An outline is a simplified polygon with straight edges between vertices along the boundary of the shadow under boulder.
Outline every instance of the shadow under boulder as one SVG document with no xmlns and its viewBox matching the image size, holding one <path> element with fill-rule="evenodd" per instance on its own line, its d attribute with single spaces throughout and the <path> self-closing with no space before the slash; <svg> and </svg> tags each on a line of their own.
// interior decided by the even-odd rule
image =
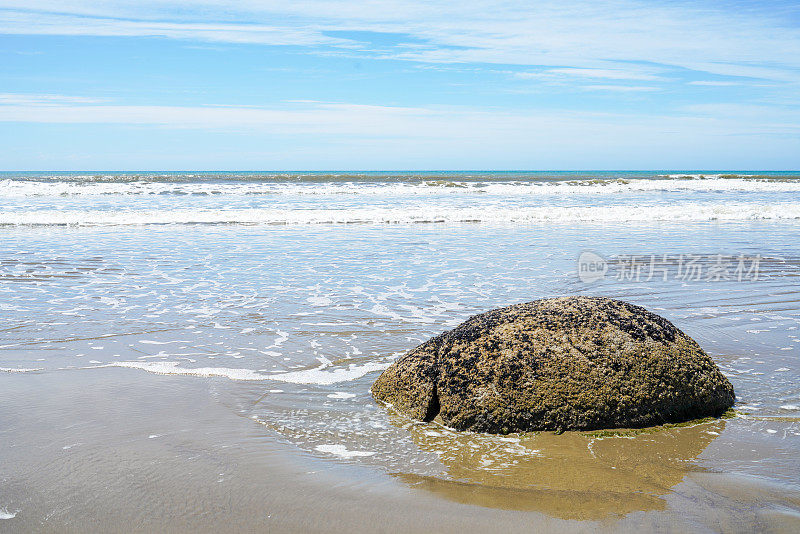
<svg viewBox="0 0 800 534">
<path fill-rule="evenodd" d="M 720 415 L 735 403 L 733 387 L 699 345 L 667 320 L 642 308 L 618 300 L 596 297 L 565 297 L 539 300 L 498 309 L 472 317 L 454 329 L 433 338 L 408 353 L 384 371 L 371 388 L 374 398 L 413 418 L 429 422 L 437 417 L 448 427 L 479 432 L 504 433 L 539 430 L 589 430 L 609 428 L 635 428 Z"/>
</svg>

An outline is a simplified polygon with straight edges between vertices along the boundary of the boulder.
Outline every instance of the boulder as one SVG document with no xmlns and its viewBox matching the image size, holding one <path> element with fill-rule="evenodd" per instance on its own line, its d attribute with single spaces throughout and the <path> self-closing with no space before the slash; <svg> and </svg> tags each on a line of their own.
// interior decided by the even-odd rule
<svg viewBox="0 0 800 534">
<path fill-rule="evenodd" d="M 433 338 L 414 349 L 386 369 L 371 387 L 374 398 L 413 418 L 429 422 L 435 418 L 450 428 L 480 432 L 503 433 L 543 430 L 591 430 L 609 428 L 635 428 L 720 415 L 734 404 L 733 386 L 699 345 L 667 320 L 640 307 L 622 301 L 597 297 L 562 297 L 514 305 L 474 316 L 454 329 Z"/>
</svg>

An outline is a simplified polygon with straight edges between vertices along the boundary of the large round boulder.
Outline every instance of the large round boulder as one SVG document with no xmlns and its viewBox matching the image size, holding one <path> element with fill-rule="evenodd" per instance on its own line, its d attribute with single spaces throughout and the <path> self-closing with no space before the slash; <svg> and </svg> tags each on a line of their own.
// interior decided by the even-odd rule
<svg viewBox="0 0 800 534">
<path fill-rule="evenodd" d="M 636 305 L 600 297 L 566 297 L 539 300 L 494 310 L 474 316 L 452 330 L 430 339 L 388 367 L 371 387 L 374 398 L 417 420 L 430 421 L 438 416 L 443 424 L 456 429 L 496 433 L 543 430 L 634 428 L 720 415 L 734 404 L 734 388 L 698 344 L 669 321 Z"/>
</svg>

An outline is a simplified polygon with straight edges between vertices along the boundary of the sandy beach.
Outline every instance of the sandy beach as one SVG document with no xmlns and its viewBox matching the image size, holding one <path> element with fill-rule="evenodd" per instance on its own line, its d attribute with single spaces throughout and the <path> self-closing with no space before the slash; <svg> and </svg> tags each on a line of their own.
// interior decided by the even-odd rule
<svg viewBox="0 0 800 534">
<path fill-rule="evenodd" d="M 0 288 L 3 292 L 0 387 L 0 532 L 154 531 L 410 532 L 547 531 L 794 531 L 799 522 L 800 416 L 796 355 L 800 347 L 795 221 L 766 220 L 694 221 L 536 223 L 167 225 L 6 226 Z M 413 422 L 375 403 L 368 390 L 378 374 L 405 351 L 474 314 L 504 304 L 568 294 L 607 295 L 642 305 L 668 318 L 703 346 L 736 388 L 736 416 L 644 432 L 485 435 L 456 432 L 434 423 Z M 673 264 L 649 280 L 621 274 L 617 255 L 702 255 L 707 269 L 717 255 L 760 257 L 758 279 L 680 280 Z M 609 260 L 607 277 L 587 283 L 578 278 L 578 257 L 587 249 Z"/>
<path fill-rule="evenodd" d="M 0 0 L 0 534 L 173 533 L 367 534 L 372 533 L 799 533 L 800 521 L 800 1 L 539 0 L 305 0 L 298 2 L 214 0 Z"/>
<path fill-rule="evenodd" d="M 3 417 L 4 483 L 0 495 L 18 515 L 2 526 L 10 531 L 65 532 L 146 532 L 155 529 L 182 532 L 266 530 L 319 532 L 474 531 L 502 528 L 512 532 L 527 532 L 532 524 L 549 531 L 665 529 L 674 532 L 700 529 L 792 531 L 797 523 L 791 510 L 800 505 L 800 496 L 789 473 L 782 481 L 725 472 L 720 466 L 732 461 L 754 463 L 775 453 L 768 440 L 753 438 L 740 422 L 714 422 L 642 436 L 594 441 L 578 435 L 543 435 L 515 441 L 482 440 L 473 436 L 448 436 L 440 430 L 415 429 L 415 440 L 423 449 L 450 448 L 443 460 L 452 479 L 384 471 L 299 451 L 285 440 L 215 402 L 215 383 L 178 377 L 149 377 L 130 370 L 108 369 L 56 378 L 51 375 L 5 378 L 2 399 L 8 415 Z M 486 471 L 480 460 L 489 454 L 499 460 L 519 459 L 521 449 L 536 446 L 538 453 L 513 466 Z M 479 451 L 463 445 L 472 441 L 481 443 Z M 784 433 L 785 424 L 771 424 Z"/>
</svg>

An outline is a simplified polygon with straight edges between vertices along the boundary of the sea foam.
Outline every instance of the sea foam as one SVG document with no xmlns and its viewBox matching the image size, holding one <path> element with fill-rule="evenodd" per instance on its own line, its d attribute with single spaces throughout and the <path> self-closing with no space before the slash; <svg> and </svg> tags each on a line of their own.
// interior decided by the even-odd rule
<svg viewBox="0 0 800 534">
<path fill-rule="evenodd" d="M 347 449 L 344 445 L 338 444 L 320 445 L 315 447 L 315 450 L 344 458 L 365 457 L 374 455 L 376 452 L 366 451 L 352 451 Z"/>
<path fill-rule="evenodd" d="M 0 198 L 132 195 L 137 196 L 247 196 L 262 195 L 282 197 L 291 196 L 341 196 L 390 197 L 460 196 L 480 194 L 503 195 L 614 195 L 627 192 L 657 191 L 736 192 L 800 192 L 800 180 L 737 175 L 732 178 L 724 178 L 720 175 L 671 175 L 657 179 L 584 179 L 547 181 L 525 180 L 483 182 L 456 178 L 444 180 L 425 180 L 409 182 L 362 181 L 308 182 L 249 182 L 135 181 L 111 182 L 84 181 L 0 180 Z"/>
<path fill-rule="evenodd" d="M 17 512 L 10 512 L 6 509 L 4 508 L 0 508 L 0 520 L 14 519 L 13 518 L 17 516 Z"/>
<path fill-rule="evenodd" d="M 722 203 L 718 204 L 682 203 L 663 205 L 557 206 L 515 207 L 451 207 L 434 205 L 397 208 L 373 207 L 357 207 L 349 209 L 313 209 L 297 210 L 256 208 L 250 209 L 179 209 L 110 211 L 104 210 L 7 210 L 0 214 L 0 225 L 33 226 L 45 225 L 96 226 L 190 224 L 237 224 L 260 225 L 342 224 L 363 223 L 381 224 L 442 223 L 521 223 L 598 222 L 701 221 L 786 220 L 800 219 L 800 202 L 770 203 Z"/>
<path fill-rule="evenodd" d="M 385 369 L 389 363 L 379 362 L 370 362 L 360 365 L 352 364 L 346 367 L 332 367 L 327 363 L 315 368 L 281 373 L 268 374 L 241 368 L 207 367 L 194 368 L 180 367 L 180 362 L 172 361 L 146 362 L 142 361 L 120 361 L 94 367 L 117 367 L 143 370 L 154 374 L 169 375 L 180 375 L 202 377 L 222 377 L 240 381 L 259 381 L 270 380 L 288 383 L 318 385 L 327 385 L 354 380 L 374 371 Z"/>
</svg>

